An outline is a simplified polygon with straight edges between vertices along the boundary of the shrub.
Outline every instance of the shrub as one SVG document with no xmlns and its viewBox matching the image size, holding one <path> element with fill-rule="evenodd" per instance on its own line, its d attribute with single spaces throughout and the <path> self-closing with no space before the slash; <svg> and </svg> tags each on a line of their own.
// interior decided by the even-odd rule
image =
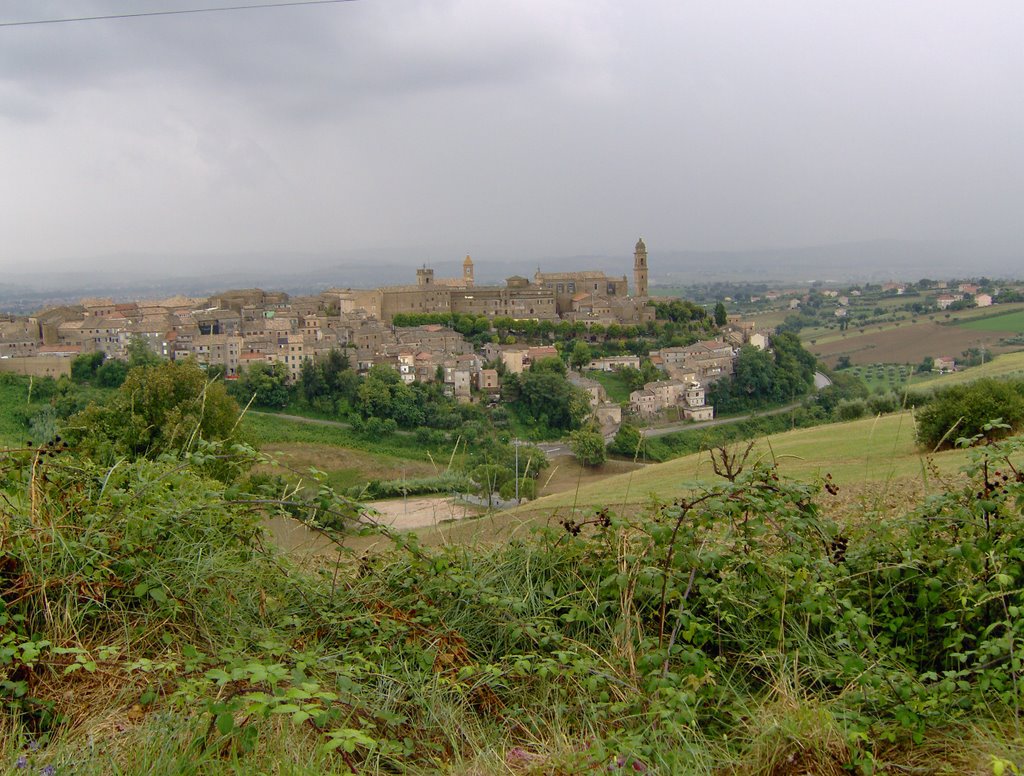
<svg viewBox="0 0 1024 776">
<path fill-rule="evenodd" d="M 1023 384 L 1019 381 L 1003 382 L 987 378 L 966 384 L 951 386 L 936 393 L 934 399 L 917 413 L 917 433 L 919 443 L 930 449 L 953 446 L 959 438 L 993 440 L 1019 429 L 1024 421 L 1024 397 L 1022 393 Z M 988 424 L 998 419 L 1002 422 L 999 427 L 993 427 Z"/>
<path fill-rule="evenodd" d="M 867 410 L 867 406 L 864 400 L 858 399 L 842 399 L 837 405 L 835 411 L 836 418 L 841 421 L 846 421 L 855 420 L 864 416 Z"/>
</svg>

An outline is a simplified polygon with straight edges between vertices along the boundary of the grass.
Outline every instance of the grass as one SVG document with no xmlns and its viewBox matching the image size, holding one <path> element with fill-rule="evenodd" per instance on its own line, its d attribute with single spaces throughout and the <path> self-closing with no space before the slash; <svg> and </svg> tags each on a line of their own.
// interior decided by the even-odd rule
<svg viewBox="0 0 1024 776">
<path fill-rule="evenodd" d="M 751 459 L 776 460 L 781 474 L 809 482 L 829 474 L 838 485 L 860 491 L 866 483 L 873 499 L 886 499 L 888 488 L 921 488 L 926 458 L 916 444 L 913 417 L 910 411 L 886 416 L 796 430 L 764 437 L 756 442 Z M 602 507 L 634 509 L 653 500 L 667 502 L 688 492 L 695 483 L 708 483 L 719 479 L 713 472 L 709 453 L 703 452 L 615 475 L 594 479 L 580 478 L 578 487 L 544 496 L 519 508 L 464 523 L 417 530 L 421 540 L 430 543 L 465 543 L 503 541 L 511 535 L 521 535 L 525 526 L 552 522 L 557 516 Z M 964 462 L 963 451 L 946 451 L 933 456 L 936 471 L 955 472 Z"/>
<path fill-rule="evenodd" d="M 261 448 L 286 443 L 341 447 L 398 458 L 429 461 L 429 451 L 410 434 L 398 432 L 383 439 L 370 439 L 354 434 L 349 428 L 286 418 L 274 414 L 250 413 L 243 419 L 243 430 Z"/>
<path fill-rule="evenodd" d="M 604 387 L 610 400 L 616 403 L 620 403 L 629 401 L 630 389 L 626 382 L 619 373 L 614 371 L 610 372 L 599 370 L 586 371 L 585 376 L 598 382 Z"/>
<path fill-rule="evenodd" d="M 326 473 L 326 484 L 339 491 L 374 480 L 409 479 L 432 476 L 437 473 L 438 467 L 427 461 L 414 460 L 349 448 L 332 444 L 301 442 L 278 442 L 263 445 L 262 451 L 274 458 L 278 465 L 261 467 L 261 471 L 287 473 L 286 478 L 306 478 L 311 467 Z"/>
<path fill-rule="evenodd" d="M 1024 310 L 1011 311 L 1009 312 L 1000 310 L 998 313 L 983 317 L 979 317 L 958 323 L 960 327 L 977 331 L 992 332 L 1005 332 L 1024 333 Z"/>
<path fill-rule="evenodd" d="M 936 670 L 960 667 L 946 640 L 962 637 L 979 644 L 975 663 L 1006 653 L 999 639 L 1011 618 L 975 602 L 994 591 L 1012 607 L 1020 605 L 1019 516 L 1013 492 L 999 514 L 1009 525 L 1002 546 L 984 553 L 1003 572 L 990 582 L 954 555 L 941 518 L 956 517 L 961 556 L 974 546 L 986 520 L 964 520 L 958 502 L 936 492 L 926 519 L 864 526 L 837 558 L 834 527 L 815 513 L 808 488 L 769 477 L 724 490 L 671 530 L 672 512 L 639 514 L 633 520 L 491 544 L 429 548 L 397 539 L 390 552 L 300 565 L 279 554 L 259 525 L 278 509 L 215 482 L 181 461 L 121 461 L 113 469 L 62 452 L 42 458 L 18 451 L 2 454 L 4 629 L 0 630 L 0 772 L 103 774 L 377 773 L 512 774 L 571 773 L 838 774 L 871 764 L 871 772 L 992 773 L 993 758 L 1019 763 L 1022 753 L 1016 667 L 980 668 L 947 690 L 925 675 L 931 650 L 940 655 Z M 773 436 L 756 449 L 802 479 L 828 470 L 843 491 L 862 481 L 888 484 L 921 470 L 909 414 Z M 710 478 L 707 460 L 696 456 L 624 474 L 537 502 L 549 515 L 573 503 L 613 506 L 682 493 L 686 480 Z M 381 463 L 365 451 L 342 463 L 353 468 Z M 964 461 L 960 452 L 935 457 L 941 472 Z M 899 642 L 908 629 L 925 644 Z"/>
<path fill-rule="evenodd" d="M 1024 351 L 999 355 L 982 365 L 936 377 L 926 383 L 929 389 L 965 383 L 984 378 L 1024 378 Z"/>
</svg>

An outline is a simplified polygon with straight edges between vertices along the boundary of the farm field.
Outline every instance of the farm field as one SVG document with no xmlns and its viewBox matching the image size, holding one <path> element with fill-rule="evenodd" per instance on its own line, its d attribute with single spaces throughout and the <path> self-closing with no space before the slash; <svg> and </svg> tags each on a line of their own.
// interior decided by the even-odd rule
<svg viewBox="0 0 1024 776">
<path fill-rule="evenodd" d="M 988 332 L 1005 332 L 1024 333 L 1024 309 L 1013 312 L 973 319 L 958 324 L 958 327 L 975 331 Z"/>
<path fill-rule="evenodd" d="M 829 366 L 834 366 L 840 356 L 847 355 L 853 365 L 864 365 L 877 363 L 896 364 L 919 364 L 926 356 L 957 355 L 966 350 L 983 346 L 995 353 L 1007 352 L 1013 349 L 999 344 L 1000 336 L 1013 332 L 1003 331 L 977 331 L 960 326 L 941 325 L 931 321 L 922 321 L 916 324 L 906 324 L 899 327 L 879 329 L 873 326 L 862 333 L 855 329 L 847 330 L 846 336 L 824 343 L 819 340 L 806 346 Z"/>
</svg>

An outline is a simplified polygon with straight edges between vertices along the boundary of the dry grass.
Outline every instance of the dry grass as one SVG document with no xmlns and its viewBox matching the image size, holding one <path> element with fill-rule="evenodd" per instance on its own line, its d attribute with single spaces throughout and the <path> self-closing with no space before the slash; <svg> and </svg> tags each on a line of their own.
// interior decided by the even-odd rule
<svg viewBox="0 0 1024 776">
<path fill-rule="evenodd" d="M 264 447 L 262 451 L 278 461 L 278 466 L 262 466 L 259 471 L 286 474 L 291 477 L 308 477 L 310 466 L 327 473 L 329 484 L 338 489 L 364 483 L 372 479 L 385 480 L 433 476 L 443 469 L 443 464 L 434 465 L 429 462 L 409 460 L 352 449 L 323 444 L 299 443 L 272 443 Z"/>
</svg>

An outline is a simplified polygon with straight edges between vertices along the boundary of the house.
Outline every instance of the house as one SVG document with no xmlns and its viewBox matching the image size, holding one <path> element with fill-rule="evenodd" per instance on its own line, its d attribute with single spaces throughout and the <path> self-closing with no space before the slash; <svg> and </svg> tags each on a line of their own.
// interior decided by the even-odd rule
<svg viewBox="0 0 1024 776">
<path fill-rule="evenodd" d="M 624 367 L 630 367 L 636 369 L 640 369 L 640 357 L 633 355 L 622 355 L 620 356 L 612 356 L 597 358 L 593 359 L 587 366 L 587 370 L 594 370 L 606 372 L 611 372 Z"/>
<path fill-rule="evenodd" d="M 975 300 L 976 306 L 980 307 L 984 307 L 991 306 L 993 302 L 992 296 L 986 293 L 980 293 L 975 295 Z"/>
<path fill-rule="evenodd" d="M 945 356 L 933 357 L 933 371 L 943 374 L 956 371 L 956 363 L 954 358 Z"/>
</svg>

